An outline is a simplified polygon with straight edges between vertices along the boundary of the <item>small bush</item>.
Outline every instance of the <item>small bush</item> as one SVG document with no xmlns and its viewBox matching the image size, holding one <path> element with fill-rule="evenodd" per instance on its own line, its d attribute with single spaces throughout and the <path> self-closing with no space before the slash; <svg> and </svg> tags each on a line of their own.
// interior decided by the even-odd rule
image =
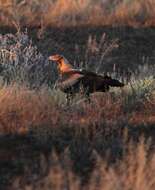
<svg viewBox="0 0 155 190">
<path fill-rule="evenodd" d="M 134 109 L 135 109 L 136 106 L 140 107 L 144 105 L 147 102 L 153 102 L 153 94 L 155 90 L 155 79 L 152 76 L 142 79 L 131 81 L 126 88 L 127 90 L 127 94 L 125 94 L 124 101 L 125 99 L 125 104 L 124 104 L 127 110 Z"/>
<path fill-rule="evenodd" d="M 15 35 L 12 34 L 0 35 L 0 74 L 4 82 L 9 83 L 14 82 L 22 84 L 24 83 L 30 86 L 31 87 L 38 87 L 44 84 L 52 84 L 56 77 L 56 75 L 53 71 L 52 69 L 52 65 L 50 65 L 47 59 L 38 51 L 37 47 L 33 45 L 32 41 L 28 37 L 27 33 L 18 33 Z"/>
</svg>

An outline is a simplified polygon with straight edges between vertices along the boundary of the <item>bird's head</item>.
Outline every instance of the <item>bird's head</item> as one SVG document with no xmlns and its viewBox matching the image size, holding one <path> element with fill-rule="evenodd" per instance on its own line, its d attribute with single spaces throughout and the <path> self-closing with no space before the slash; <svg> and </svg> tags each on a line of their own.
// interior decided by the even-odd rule
<svg viewBox="0 0 155 190">
<path fill-rule="evenodd" d="M 62 55 L 57 54 L 49 56 L 49 60 L 52 61 L 58 62 L 62 60 L 64 57 Z"/>
<path fill-rule="evenodd" d="M 60 72 L 60 73 L 64 73 L 69 71 L 73 69 L 72 65 L 70 64 L 69 63 L 67 59 L 63 56 L 58 54 L 53 55 L 49 56 L 49 61 L 53 61 L 57 63 L 58 64 L 58 68 Z"/>
</svg>

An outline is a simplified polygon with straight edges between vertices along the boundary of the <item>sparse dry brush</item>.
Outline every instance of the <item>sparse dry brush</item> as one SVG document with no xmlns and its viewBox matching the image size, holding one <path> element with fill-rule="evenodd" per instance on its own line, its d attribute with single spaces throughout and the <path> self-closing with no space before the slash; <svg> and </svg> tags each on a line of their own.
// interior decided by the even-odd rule
<svg viewBox="0 0 155 190">
<path fill-rule="evenodd" d="M 64 94 L 58 90 L 51 88 L 56 80 L 55 67 L 49 65 L 45 57 L 33 45 L 26 34 L 17 33 L 18 35 L 10 35 L 0 36 L 0 64 L 1 68 L 0 73 L 1 77 L 0 94 L 0 137 L 15 137 L 15 141 L 20 137 L 30 139 L 30 145 L 26 144 L 20 139 L 17 150 L 11 138 L 11 145 L 7 144 L 9 148 L 9 156 L 0 154 L 1 158 L 5 157 L 5 161 L 11 157 L 13 159 L 8 161 L 14 164 L 9 169 L 10 175 L 7 176 L 7 170 L 0 170 L 0 187 L 7 184 L 11 190 L 26 189 L 34 190 L 37 189 L 88 189 L 92 190 L 99 189 L 107 190 L 118 189 L 153 190 L 155 187 L 155 179 L 154 174 L 155 170 L 154 139 L 151 142 L 144 139 L 150 136 L 154 138 L 155 111 L 154 113 L 155 101 L 155 89 L 154 68 L 149 72 L 150 67 L 141 68 L 141 75 L 137 76 L 132 75 L 128 83 L 122 90 L 118 89 L 111 90 L 109 93 L 97 93 L 92 95 L 90 104 L 84 101 L 84 97 L 77 95 L 71 105 L 67 106 Z M 89 38 L 89 41 L 84 62 L 80 66 L 87 68 L 87 66 L 97 71 L 101 71 L 103 57 L 117 46 L 117 42 L 113 41 L 107 44 L 104 34 L 101 41 L 98 44 L 95 38 Z M 100 61 L 100 65 L 93 65 L 94 55 L 96 59 L 95 63 Z M 19 173 L 13 170 L 12 168 L 16 167 L 21 169 Z M 110 74 L 116 75 L 115 68 Z M 76 61 L 74 66 L 79 67 Z M 141 134 L 145 137 L 140 138 Z"/>
<path fill-rule="evenodd" d="M 154 113 L 154 108 L 155 102 L 154 98 L 153 91 L 149 91 L 143 92 L 144 97 L 140 97 L 142 90 L 146 90 L 147 86 L 145 89 L 138 89 L 136 92 L 135 86 L 130 87 L 130 85 L 125 88 L 121 93 L 116 91 L 106 94 L 99 93 L 91 96 L 92 102 L 89 104 L 85 103 L 84 99 L 80 100 L 78 96 L 73 103 L 69 108 L 65 104 L 65 95 L 58 91 L 53 91 L 46 87 L 43 87 L 39 90 L 32 90 L 27 87 L 23 87 L 13 84 L 15 85 L 1 87 L 0 92 L 0 115 L 1 133 L 17 133 L 23 130 L 28 131 L 31 127 L 40 126 L 44 125 L 50 128 L 55 128 L 62 125 L 79 127 L 80 126 L 86 129 L 90 126 L 99 126 L 103 124 L 107 125 L 110 129 L 111 127 L 125 125 L 127 126 L 131 124 L 136 126 L 141 125 L 154 124 L 155 120 Z M 154 83 L 154 79 L 152 79 L 152 84 Z"/>
<path fill-rule="evenodd" d="M 1 9 L 0 20 L 2 25 L 10 25 L 15 27 L 19 32 L 22 26 L 41 26 L 40 34 L 44 31 L 45 27 L 51 25 L 60 26 L 81 25 L 85 24 L 94 25 L 130 25 L 135 26 L 144 25 L 142 26 L 154 25 L 155 11 L 155 4 L 153 0 L 127 1 L 123 0 L 117 1 L 113 0 L 109 1 L 108 0 L 102 1 L 84 0 L 50 0 L 42 1 L 38 0 L 34 1 L 34 0 L 29 1 L 25 0 L 18 1 L 14 0 L 3 1 L 1 0 L 0 3 L 0 11 Z"/>
<path fill-rule="evenodd" d="M 31 182 L 27 183 L 21 177 L 17 177 L 12 185 L 12 189 L 17 189 L 44 190 L 53 189 L 60 190 L 69 189 L 82 190 L 86 189 L 91 190 L 114 190 L 112 189 L 121 190 L 127 190 L 131 189 L 140 190 L 138 189 L 147 190 L 154 190 L 155 186 L 155 179 L 154 175 L 155 169 L 155 157 L 154 153 L 149 154 L 149 150 L 150 146 L 148 142 L 144 142 L 144 138 L 141 138 L 138 144 L 136 145 L 133 143 L 128 144 L 128 153 L 124 152 L 123 160 L 119 161 L 113 165 L 108 165 L 104 158 L 102 159 L 98 154 L 94 152 L 96 158 L 96 163 L 94 171 L 91 175 L 89 182 L 90 183 L 82 184 L 80 180 L 72 171 L 72 161 L 70 160 L 68 155 L 69 153 L 68 151 L 64 153 L 64 156 L 60 157 L 57 154 L 53 153 L 50 158 L 51 159 L 48 166 L 48 174 L 43 178 L 33 183 L 33 178 L 31 178 Z M 42 172 L 46 168 L 47 163 L 42 156 L 41 162 Z"/>
<path fill-rule="evenodd" d="M 24 33 L 18 33 L 17 35 L 9 34 L 4 35 L 0 35 L 0 65 L 1 81 L 8 84 L 12 82 L 20 83 L 24 83 L 33 88 L 34 87 L 38 87 L 46 83 L 51 84 L 49 83 L 53 82 L 56 76 L 49 64 L 48 62 L 42 54 L 38 51 L 36 46 L 33 45 L 26 32 Z"/>
</svg>

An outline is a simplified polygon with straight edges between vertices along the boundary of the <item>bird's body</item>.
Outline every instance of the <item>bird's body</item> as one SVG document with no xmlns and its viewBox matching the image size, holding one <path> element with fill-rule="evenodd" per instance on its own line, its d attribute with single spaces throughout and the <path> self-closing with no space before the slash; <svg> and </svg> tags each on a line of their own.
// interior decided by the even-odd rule
<svg viewBox="0 0 155 190">
<path fill-rule="evenodd" d="M 104 76 L 97 74 L 97 73 L 85 70 L 81 70 L 74 69 L 64 57 L 60 55 L 53 55 L 55 56 L 50 56 L 49 59 L 58 63 L 58 68 L 60 75 L 60 79 L 57 85 L 60 90 L 61 90 L 68 95 L 73 95 L 76 93 L 82 92 L 87 95 L 88 95 L 94 92 L 105 92 L 109 90 L 111 86 L 112 87 L 122 87 L 125 85 L 124 84 L 115 79 L 112 79 L 112 78 L 108 76 Z"/>
<path fill-rule="evenodd" d="M 78 92 L 83 90 L 85 92 L 92 93 L 96 91 L 99 91 L 104 92 L 108 90 L 109 89 L 107 83 L 108 82 L 105 77 L 104 77 L 100 75 L 95 74 L 95 73 L 83 70 L 72 70 L 68 72 L 63 74 L 62 79 L 63 80 L 59 82 L 58 85 L 59 88 L 66 93 L 78 93 Z"/>
</svg>

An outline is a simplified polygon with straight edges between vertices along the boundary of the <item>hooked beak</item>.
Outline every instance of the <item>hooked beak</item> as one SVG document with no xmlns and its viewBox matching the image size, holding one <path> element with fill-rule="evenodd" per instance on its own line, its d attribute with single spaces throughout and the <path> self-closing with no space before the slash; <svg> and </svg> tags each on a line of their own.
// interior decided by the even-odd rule
<svg viewBox="0 0 155 190">
<path fill-rule="evenodd" d="M 49 56 L 48 59 L 50 61 L 55 61 L 54 57 L 53 56 Z"/>
<path fill-rule="evenodd" d="M 50 55 L 48 59 L 50 60 L 48 61 L 53 61 L 58 63 L 62 58 L 61 56 L 53 55 L 51 57 Z"/>
</svg>

